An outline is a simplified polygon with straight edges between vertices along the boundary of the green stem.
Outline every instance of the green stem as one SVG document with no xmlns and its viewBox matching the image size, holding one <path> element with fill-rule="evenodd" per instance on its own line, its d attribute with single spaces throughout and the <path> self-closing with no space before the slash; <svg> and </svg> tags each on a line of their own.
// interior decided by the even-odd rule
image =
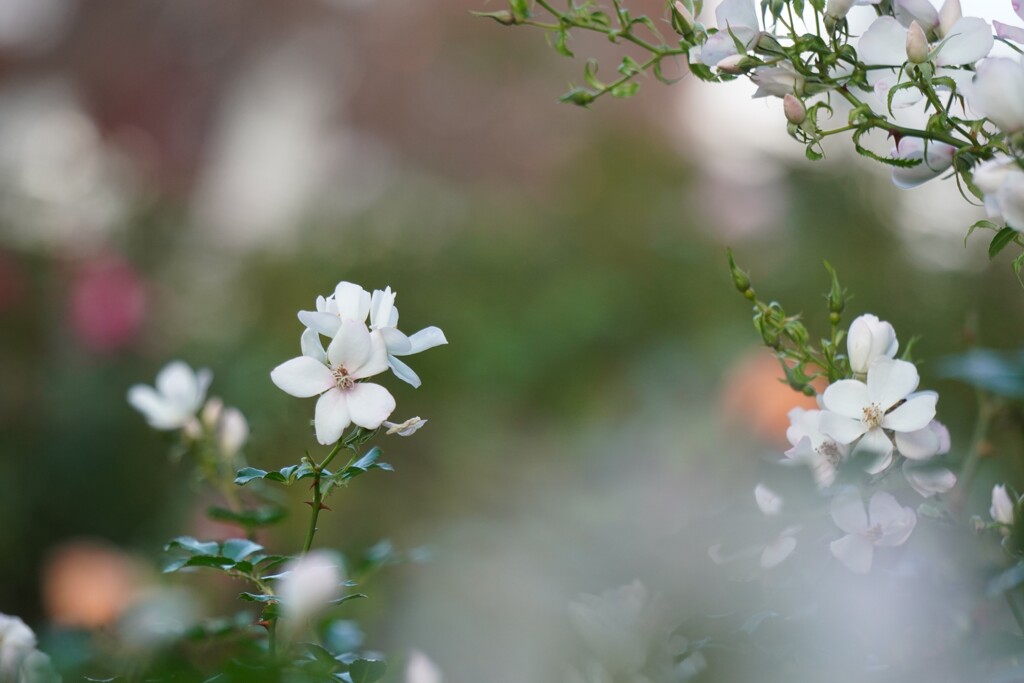
<svg viewBox="0 0 1024 683">
<path fill-rule="evenodd" d="M 314 475 L 312 487 L 314 498 L 310 503 L 311 509 L 310 520 L 304 544 L 300 554 L 305 556 L 311 548 L 317 528 L 317 523 L 322 504 L 322 494 L 320 486 L 321 474 L 342 449 L 346 446 L 344 440 L 340 440 L 320 464 L 314 465 Z"/>
</svg>

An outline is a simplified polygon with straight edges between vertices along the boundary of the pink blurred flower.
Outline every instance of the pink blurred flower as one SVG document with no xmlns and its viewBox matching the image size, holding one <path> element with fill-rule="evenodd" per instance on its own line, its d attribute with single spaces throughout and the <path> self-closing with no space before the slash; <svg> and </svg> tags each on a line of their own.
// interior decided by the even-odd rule
<svg viewBox="0 0 1024 683">
<path fill-rule="evenodd" d="M 99 353 L 110 353 L 127 347 L 135 340 L 145 317 L 147 298 L 144 281 L 131 265 L 115 255 L 107 255 L 98 258 L 80 267 L 73 277 L 70 298 L 70 313 L 72 326 L 78 338 L 89 350 Z"/>
</svg>

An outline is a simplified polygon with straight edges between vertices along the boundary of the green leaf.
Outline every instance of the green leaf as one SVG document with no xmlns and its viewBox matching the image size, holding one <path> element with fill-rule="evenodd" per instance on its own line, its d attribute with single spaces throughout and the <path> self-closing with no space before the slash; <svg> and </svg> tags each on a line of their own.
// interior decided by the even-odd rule
<svg viewBox="0 0 1024 683">
<path fill-rule="evenodd" d="M 266 471 L 259 469 L 250 467 L 246 467 L 239 470 L 236 475 L 234 482 L 236 485 L 243 486 L 256 479 L 262 479 L 266 477 L 268 473 Z"/>
<path fill-rule="evenodd" d="M 602 90 L 606 87 L 596 76 L 598 69 L 598 62 L 594 59 L 588 59 L 584 67 L 584 78 L 588 85 L 597 90 Z"/>
<path fill-rule="evenodd" d="M 572 58 L 576 55 L 568 48 L 567 42 L 569 37 L 569 32 L 564 28 L 549 32 L 549 42 L 556 51 L 561 55 Z"/>
<path fill-rule="evenodd" d="M 226 557 L 238 562 L 263 549 L 263 546 L 246 539 L 230 539 L 223 543 L 220 554 L 224 557 Z"/>
<path fill-rule="evenodd" d="M 353 683 L 373 683 L 381 679 L 384 675 L 386 671 L 386 665 L 383 661 L 377 660 L 357 659 L 350 664 L 349 669 L 349 674 Z"/>
<path fill-rule="evenodd" d="M 510 0 L 510 8 L 513 15 L 517 21 L 522 21 L 528 18 L 530 14 L 529 8 L 527 0 Z"/>
<path fill-rule="evenodd" d="M 189 536 L 182 536 L 171 540 L 165 547 L 165 551 L 169 551 L 178 548 L 182 549 L 193 555 L 211 555 L 216 556 L 219 552 L 219 544 L 216 542 L 201 542 L 194 538 Z"/>
<path fill-rule="evenodd" d="M 629 81 L 617 85 L 611 88 L 609 92 L 613 97 L 621 99 L 626 99 L 635 95 L 639 88 L 639 83 L 634 81 Z"/>
<path fill-rule="evenodd" d="M 1018 234 L 1017 231 L 1009 227 L 1004 227 L 995 235 L 990 243 L 988 250 L 989 258 L 992 259 L 997 255 L 1009 244 L 1014 241 Z"/>
<path fill-rule="evenodd" d="M 623 57 L 622 61 L 618 68 L 619 73 L 625 76 L 632 76 L 641 73 L 641 67 L 634 59 L 627 55 Z"/>
</svg>

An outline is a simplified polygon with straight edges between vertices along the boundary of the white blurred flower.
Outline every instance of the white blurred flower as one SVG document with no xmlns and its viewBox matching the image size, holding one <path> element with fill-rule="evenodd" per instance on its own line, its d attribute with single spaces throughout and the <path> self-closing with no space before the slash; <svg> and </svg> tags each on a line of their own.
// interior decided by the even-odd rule
<svg viewBox="0 0 1024 683">
<path fill-rule="evenodd" d="M 699 62 L 714 67 L 727 58 L 739 54 L 736 44 L 737 40 L 747 49 L 751 48 L 758 38 L 760 31 L 754 0 L 724 0 L 716 9 L 716 18 L 719 31 L 710 37 L 700 50 Z"/>
<path fill-rule="evenodd" d="M 865 314 L 854 319 L 849 328 L 847 335 L 847 348 L 851 369 L 855 374 L 865 375 L 873 362 L 881 358 L 894 358 L 899 346 L 893 326 L 888 322 L 879 320 L 877 316 L 870 314 Z"/>
<path fill-rule="evenodd" d="M 639 580 L 625 586 L 604 592 L 600 595 L 583 595 L 569 606 L 569 614 L 572 624 L 592 655 L 597 658 L 615 681 L 618 677 L 638 674 L 645 664 L 652 641 L 659 625 L 656 611 L 648 590 Z"/>
<path fill-rule="evenodd" d="M 1017 59 L 994 57 L 979 63 L 973 80 L 964 88 L 969 106 L 975 112 L 989 119 L 1005 133 L 1014 133 L 1024 129 L 1024 97 L 1020 97 L 1024 89 L 1024 63 Z"/>
<path fill-rule="evenodd" d="M 866 510 L 859 492 L 851 488 L 841 492 L 832 501 L 831 514 L 835 523 L 846 535 L 830 544 L 831 551 L 847 568 L 856 573 L 867 573 L 871 569 L 875 546 L 900 546 L 908 539 L 916 524 L 916 514 L 912 508 L 900 506 L 894 497 L 884 492 L 874 493 Z"/>
<path fill-rule="evenodd" d="M 183 361 L 173 361 L 164 367 L 156 377 L 155 388 L 145 385 L 135 385 L 128 390 L 127 399 L 130 405 L 143 414 L 149 424 L 156 429 L 169 430 L 182 428 L 196 421 L 196 414 L 203 402 L 212 377 L 211 371 L 207 369 L 194 370 Z"/>
<path fill-rule="evenodd" d="M 828 387 L 822 397 L 825 411 L 820 419 L 821 430 L 844 445 L 857 441 L 854 453 L 866 452 L 877 458 L 867 471 L 873 475 L 886 469 L 892 463 L 893 443 L 885 430 L 901 433 L 913 432 L 925 428 L 934 417 L 938 396 L 933 392 L 913 393 L 918 386 L 919 377 L 915 366 L 909 362 L 882 358 L 874 362 L 868 370 L 866 383 L 855 380 L 839 380 Z"/>
<path fill-rule="evenodd" d="M 17 682 L 25 659 L 36 649 L 36 637 L 33 631 L 18 617 L 0 613 L 0 680 Z"/>
<path fill-rule="evenodd" d="M 776 566 L 785 560 L 794 550 L 797 544 L 797 541 L 794 535 L 800 528 L 791 525 L 785 529 L 774 539 L 764 547 L 760 556 L 759 563 L 762 569 L 770 569 Z"/>
<path fill-rule="evenodd" d="M 919 138 L 906 137 L 901 139 L 891 153 L 892 158 L 907 160 L 921 160 L 921 163 L 909 168 L 893 167 L 892 172 L 892 182 L 901 189 L 909 189 L 920 185 L 944 173 L 952 166 L 953 158 L 956 148 L 945 143 L 931 141 L 927 142 Z"/>
<path fill-rule="evenodd" d="M 379 332 L 370 332 L 362 321 L 349 318 L 342 322 L 325 352 L 316 332 L 309 328 L 302 336 L 303 355 L 277 366 L 271 373 L 271 379 L 279 388 L 293 396 L 304 398 L 320 395 L 315 408 L 314 424 L 318 441 L 326 446 L 337 442 L 348 426 L 353 423 L 368 429 L 377 429 L 395 408 L 395 400 L 385 388 L 376 384 L 357 381 L 382 373 L 388 368 L 385 343 Z"/>
<path fill-rule="evenodd" d="M 957 479 L 956 475 L 947 468 L 920 464 L 910 460 L 906 460 L 903 465 L 903 473 L 908 483 L 917 493 L 926 498 L 949 491 L 956 485 Z"/>
<path fill-rule="evenodd" d="M 443 678 L 441 671 L 433 661 L 423 653 L 417 650 L 413 650 L 410 654 L 406 668 L 405 675 L 405 683 L 443 683 Z"/>
<path fill-rule="evenodd" d="M 230 459 L 239 452 L 246 442 L 249 435 L 249 426 L 246 419 L 239 409 L 232 407 L 224 407 L 222 399 L 215 397 L 208 400 L 204 406 L 200 416 L 204 427 L 214 435 L 219 451 L 223 457 Z"/>
<path fill-rule="evenodd" d="M 783 97 L 787 95 L 799 95 L 804 91 L 805 78 L 796 71 L 790 62 L 785 61 L 776 65 L 770 66 L 759 66 L 750 74 L 750 78 L 758 87 L 753 97 L 760 98 L 771 96 L 776 97 Z"/>
<path fill-rule="evenodd" d="M 371 297 L 370 314 L 370 329 L 381 332 L 387 348 L 388 363 L 396 377 L 415 387 L 419 387 L 421 382 L 417 374 L 406 364 L 397 357 L 412 355 L 448 343 L 441 329 L 435 326 L 428 327 L 408 336 L 397 329 L 399 315 L 398 310 L 394 305 L 396 295 L 389 286 L 383 290 L 375 290 Z"/>
<path fill-rule="evenodd" d="M 834 483 L 838 464 L 847 457 L 849 449 L 846 445 L 840 444 L 820 430 L 820 422 L 822 411 L 794 408 L 788 414 L 790 425 L 787 429 L 786 437 L 794 447 L 785 452 L 786 457 L 795 462 L 802 463 L 810 467 L 813 478 L 819 487 L 828 487 Z"/>
<path fill-rule="evenodd" d="M 1001 484 L 994 486 L 992 490 L 990 512 L 992 519 L 1000 524 L 1009 525 L 1013 525 L 1014 521 L 1014 513 L 1015 505 L 1008 492 L 1005 485 Z"/>
<path fill-rule="evenodd" d="M 340 597 L 344 575 L 341 560 L 335 553 L 325 550 L 315 550 L 286 564 L 279 579 L 276 593 L 280 597 L 282 617 L 288 622 L 288 626 L 293 632 L 301 627 L 309 619 L 327 608 L 329 603 Z"/>
<path fill-rule="evenodd" d="M 775 492 L 762 483 L 758 483 L 754 490 L 755 500 L 761 512 L 767 516 L 771 516 L 778 515 L 781 511 L 783 504 L 783 499 Z"/>
<path fill-rule="evenodd" d="M 984 201 L 987 213 L 994 220 L 1001 221 L 1019 231 L 1024 230 L 1024 169 L 1013 158 L 1003 155 L 982 163 L 973 170 L 972 175 L 975 184 L 984 195 Z"/>
</svg>

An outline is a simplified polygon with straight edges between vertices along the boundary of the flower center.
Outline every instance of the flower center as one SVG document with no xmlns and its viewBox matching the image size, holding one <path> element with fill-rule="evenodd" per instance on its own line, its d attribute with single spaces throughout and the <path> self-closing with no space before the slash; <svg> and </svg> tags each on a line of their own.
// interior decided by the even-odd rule
<svg viewBox="0 0 1024 683">
<path fill-rule="evenodd" d="M 832 441 L 825 441 L 815 450 L 825 458 L 828 463 L 834 467 L 838 465 L 841 459 L 841 454 L 838 445 Z"/>
<path fill-rule="evenodd" d="M 876 428 L 880 426 L 886 412 L 876 403 L 873 403 L 863 408 L 863 422 L 872 428 Z"/>
<path fill-rule="evenodd" d="M 881 524 L 875 524 L 864 531 L 862 534 L 870 540 L 874 541 L 878 541 L 883 536 L 883 532 Z"/>
<path fill-rule="evenodd" d="M 349 373 L 345 367 L 340 365 L 331 369 L 334 378 L 337 386 L 339 389 L 346 390 L 352 388 L 356 382 L 349 374 Z"/>
</svg>

